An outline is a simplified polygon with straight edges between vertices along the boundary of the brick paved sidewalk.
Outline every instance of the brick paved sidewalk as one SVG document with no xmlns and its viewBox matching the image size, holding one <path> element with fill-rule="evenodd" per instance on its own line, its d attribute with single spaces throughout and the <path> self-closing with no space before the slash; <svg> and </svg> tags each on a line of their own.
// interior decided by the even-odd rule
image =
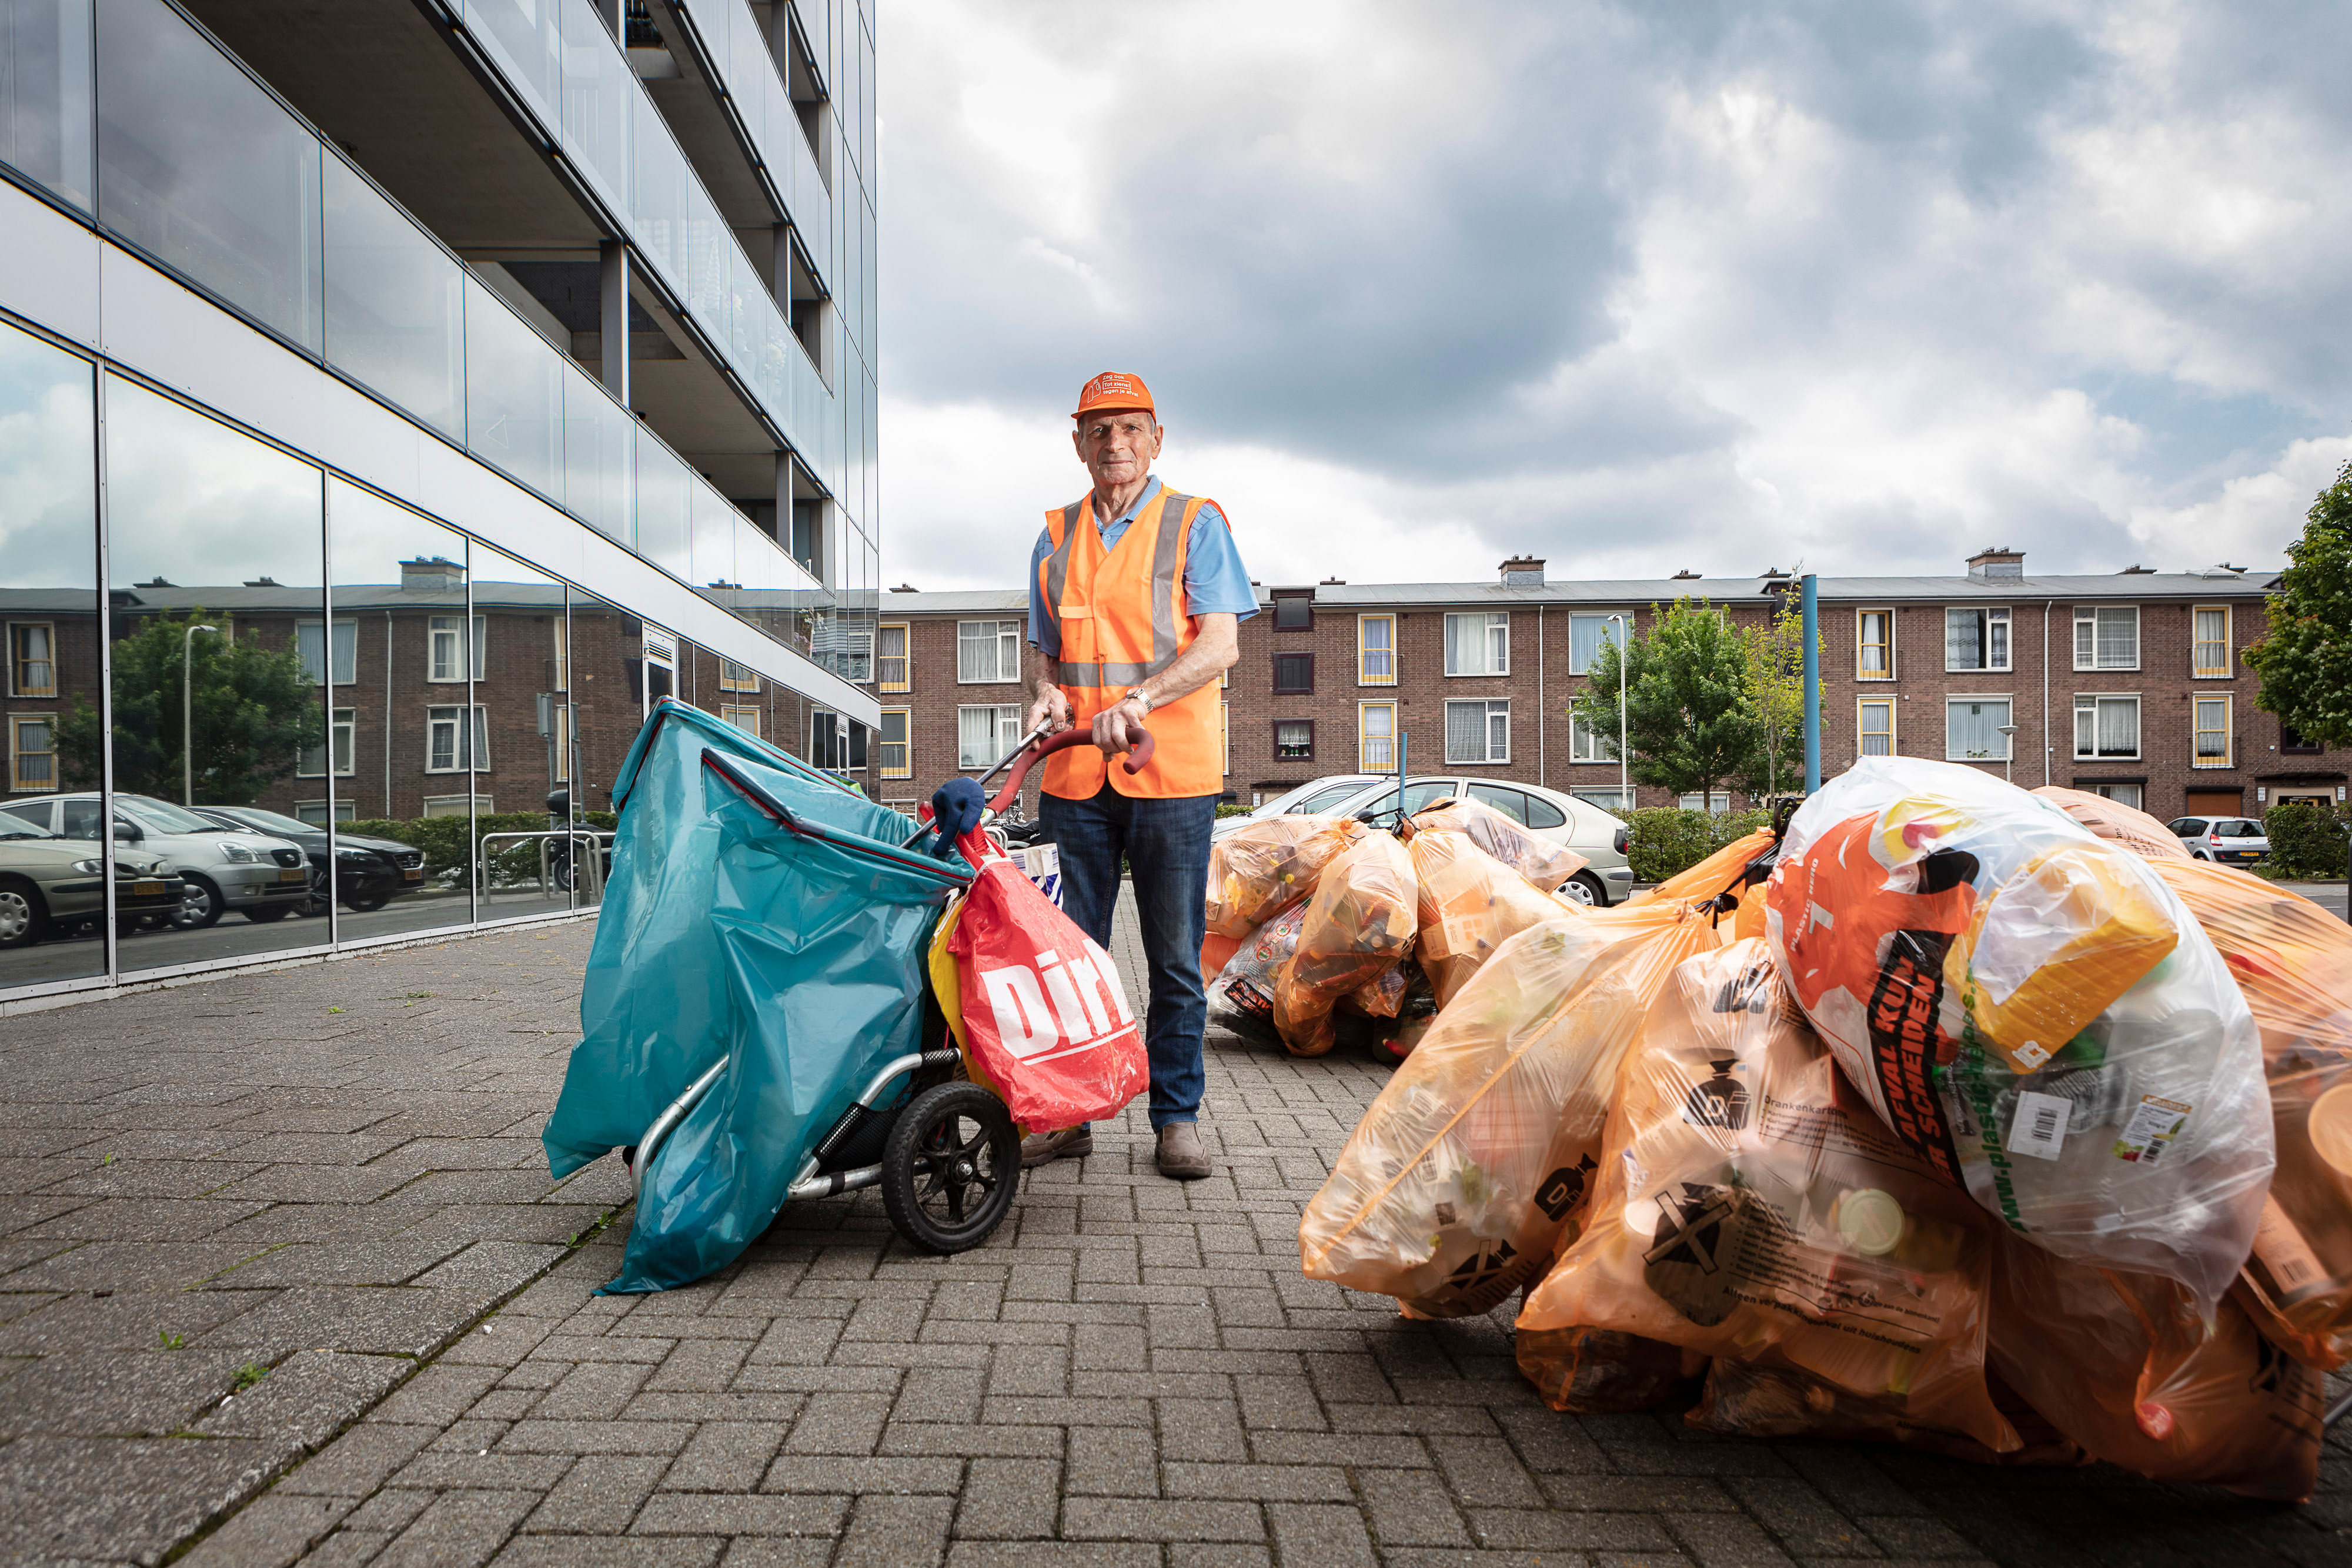
<svg viewBox="0 0 2352 1568">
<path fill-rule="evenodd" d="M 873 1194 L 792 1207 L 738 1267 L 693 1289 L 638 1299 L 592 1292 L 616 1270 L 619 1228 L 566 1253 L 552 1228 L 529 1232 L 520 1217 L 541 1208 L 581 1224 L 624 1192 L 604 1162 L 550 1193 L 541 1166 L 482 1157 L 489 1169 L 458 1174 L 467 1146 L 529 1148 L 555 1088 L 559 1041 L 498 1044 L 569 1007 L 579 934 L 497 937 L 383 959 L 372 987 L 338 984 L 338 967 L 221 985 L 257 1005 L 271 988 L 308 1023 L 329 994 L 358 997 L 347 1041 L 256 1040 L 242 1059 L 218 1040 L 202 1060 L 254 1083 L 262 1059 L 309 1063 L 310 1089 L 191 1092 L 205 1125 L 230 1139 L 252 1095 L 378 1095 L 383 1120 L 327 1134 L 383 1145 L 343 1176 L 385 1162 L 438 1172 L 394 1227 L 401 1187 L 313 1194 L 225 1224 L 377 1226 L 364 1245 L 309 1242 L 364 1258 L 416 1230 L 495 1224 L 504 1249 L 537 1245 L 552 1270 L 435 1356 L 422 1330 L 406 1343 L 429 1364 L 203 1542 L 188 1563 L 318 1562 L 853 1564 L 2352 1563 L 2347 1448 L 2332 1449 L 2319 1498 L 2299 1510 L 2253 1505 L 2201 1489 L 2159 1488 L 2105 1469 L 2059 1472 L 1993 1470 L 1885 1448 L 1706 1438 L 1666 1413 L 1571 1419 L 1544 1409 L 1511 1363 L 1507 1313 L 1456 1323 L 1404 1323 L 1386 1300 L 1352 1296 L 1298 1273 L 1295 1228 L 1303 1203 L 1384 1076 L 1354 1060 L 1296 1061 L 1212 1036 L 1207 1123 L 1218 1173 L 1205 1183 L 1165 1183 L 1150 1170 L 1140 1113 L 1097 1127 L 1095 1156 L 1031 1174 L 1012 1218 L 990 1247 L 953 1260 L 911 1254 L 891 1233 Z M 80 1522 L 152 1454 L 194 1444 L 77 1438 L 82 1448 L 0 1451 L 10 1518 L 45 1505 L 44 1529 L 69 1529 L 47 1551 L 129 1555 Z M 437 1029 L 403 1058 L 404 966 L 471 976 L 484 1004 L 476 1029 Z M 135 1039 L 138 1029 L 173 1028 L 174 1045 L 128 1050 L 168 1056 L 177 1046 L 178 1028 L 151 998 L 77 1009 Z M 485 1105 L 468 1135 L 394 1143 L 407 1118 L 463 1114 L 451 1102 L 474 1093 Z M 139 1354 L 152 1367 L 221 1342 L 220 1365 L 268 1338 L 236 1331 L 244 1316 L 190 1337 L 188 1350 Z M 282 1398 L 305 1429 L 367 1406 L 383 1383 L 360 1378 L 340 1402 Z M 235 1430 L 269 1431 L 236 1462 L 252 1467 L 293 1451 L 291 1434 L 242 1414 Z M 172 1156 L 258 1165 L 279 1145 L 171 1146 Z M 0 1384 L 0 1420 L 61 1407 L 7 1396 L 68 1350 Z M 84 1296 L 47 1295 L 0 1352 L 35 1344 L 22 1335 L 43 1313 L 97 1310 Z M 361 1357 L 281 1362 L 260 1395 Z M 39 1054 L 26 1038 L 42 1018 L 11 1021 L 0 1057 L 20 1065 Z M 446 1263 L 348 1296 L 449 1290 L 432 1281 Z M 299 1294 L 257 1278 L 247 1318 Z M 180 1293 L 201 1302 L 275 1252 Z M 496 1124 L 487 1103 L 531 1100 L 532 1113 Z M 126 1079 L 94 1103 L 143 1104 Z M 27 1554 L 44 1550 L 29 1528 L 5 1543 Z M 173 994 L 193 1014 L 211 988 Z M 1122 964 L 1140 972 L 1130 925 Z"/>
</svg>

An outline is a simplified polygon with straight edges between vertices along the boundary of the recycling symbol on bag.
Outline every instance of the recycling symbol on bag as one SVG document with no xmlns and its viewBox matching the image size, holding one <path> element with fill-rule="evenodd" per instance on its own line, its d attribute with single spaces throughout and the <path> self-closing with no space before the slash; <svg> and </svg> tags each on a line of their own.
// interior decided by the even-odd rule
<svg viewBox="0 0 2352 1568">
<path fill-rule="evenodd" d="M 1681 1198 L 1661 1198 L 1661 1206 L 1669 1209 L 1668 1223 L 1673 1226 L 1644 1256 L 1650 1264 L 1678 1264 L 1695 1267 L 1709 1276 L 1717 1270 L 1724 1249 L 1726 1222 L 1733 1216 L 1727 1189 L 1692 1183 L 1683 1183 Z"/>
<path fill-rule="evenodd" d="M 1748 1124 L 1750 1099 L 1749 1090 L 1731 1077 L 1737 1058 L 1712 1061 L 1713 1075 L 1692 1088 L 1687 1097 L 1684 1120 L 1696 1126 L 1718 1128 L 1727 1132 L 1738 1132 Z"/>
<path fill-rule="evenodd" d="M 1448 1275 L 1447 1285 L 1466 1294 L 1479 1288 L 1504 1272 L 1517 1252 L 1507 1239 L 1496 1239 L 1486 1241 Z"/>
<path fill-rule="evenodd" d="M 1535 1202 L 1548 1218 L 1556 1221 L 1562 1220 L 1582 1197 L 1588 1186 L 1590 1173 L 1597 1167 L 1593 1156 L 1588 1154 L 1576 1166 L 1560 1167 L 1547 1177 L 1536 1192 Z"/>
</svg>

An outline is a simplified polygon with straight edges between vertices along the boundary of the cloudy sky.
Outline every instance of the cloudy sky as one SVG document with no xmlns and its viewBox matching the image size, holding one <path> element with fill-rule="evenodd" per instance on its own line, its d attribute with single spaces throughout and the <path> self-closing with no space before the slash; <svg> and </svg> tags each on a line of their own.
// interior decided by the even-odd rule
<svg viewBox="0 0 2352 1568">
<path fill-rule="evenodd" d="M 2352 374 L 2339 330 L 2352 317 L 2352 100 L 2340 90 L 2352 6 L 2257 3 L 1636 4 L 1213 0 L 1077 7 L 1060 0 L 883 0 L 880 22 L 882 394 L 886 580 L 932 589 L 1013 584 L 1042 511 L 1084 487 L 1066 435 L 1076 387 L 1098 369 L 1134 370 L 1152 384 L 1171 437 L 1158 471 L 1226 505 L 1254 575 L 1269 582 L 1482 579 L 1508 552 L 1547 555 L 1554 575 L 1751 577 L 1769 567 L 1950 572 L 1978 546 L 2011 545 L 2039 571 L 2277 563 L 2314 493 L 2352 453 Z"/>
</svg>

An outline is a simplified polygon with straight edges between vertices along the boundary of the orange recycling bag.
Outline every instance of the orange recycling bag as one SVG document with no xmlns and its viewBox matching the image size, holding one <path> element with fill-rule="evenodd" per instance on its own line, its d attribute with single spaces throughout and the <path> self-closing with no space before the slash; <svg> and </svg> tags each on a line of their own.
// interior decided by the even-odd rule
<svg viewBox="0 0 2352 1568">
<path fill-rule="evenodd" d="M 1206 933 L 1242 938 L 1286 908 L 1311 895 L 1326 865 L 1372 830 L 1352 818 L 1295 813 L 1253 822 L 1213 842 L 1211 852 L 1206 900 Z"/>
<path fill-rule="evenodd" d="M 1274 994 L 1281 969 L 1296 948 L 1298 934 L 1305 922 L 1307 906 L 1303 901 L 1264 924 L 1243 939 L 1207 988 L 1209 1017 L 1244 1037 L 1272 1044 L 1278 1040 L 1274 1019 Z"/>
<path fill-rule="evenodd" d="M 1287 1050 L 1309 1057 L 1328 1052 L 1337 1039 L 1329 1013 L 1341 998 L 1376 981 L 1408 957 L 1417 933 L 1417 889 L 1409 852 L 1392 834 L 1374 831 L 1324 866 L 1299 932 L 1296 949 L 1280 972 L 1275 989 L 1274 1020 Z"/>
<path fill-rule="evenodd" d="M 1425 829 L 1414 835 L 1408 847 L 1418 884 L 1419 959 L 1442 1008 L 1509 936 L 1544 921 L 1561 918 L 1569 911 L 1562 901 L 1530 885 L 1523 877 L 1478 847 L 1469 833 Z"/>
<path fill-rule="evenodd" d="M 1303 1271 L 1363 1291 L 1390 1294 L 1433 1318 L 1487 1312 L 1547 1265 L 1593 1170 L 1618 1071 L 1650 998 L 1676 963 L 1715 944 L 1705 918 L 1683 905 L 1661 904 L 1566 915 L 1513 936 L 1451 1000 L 1360 1122 L 1300 1221 Z"/>
<path fill-rule="evenodd" d="M 1761 1434 L 1824 1429 L 1818 1417 L 1834 1410 L 1837 1432 L 2000 1453 L 2021 1446 L 1988 1393 L 1983 1363 L 1990 1263 L 1990 1224 L 1964 1196 L 1940 1182 L 1845 1090 L 1830 1054 L 1802 1018 L 1763 944 L 1747 941 L 1699 955 L 1674 970 L 1650 1009 L 1625 1070 L 1583 1229 L 1525 1303 L 1520 1330 L 1606 1329 L 1754 1365 L 1748 1383 L 1777 1385 L 1789 1397 L 1701 1407 L 1693 1424 Z"/>
<path fill-rule="evenodd" d="M 1585 856 L 1540 837 L 1502 811 L 1475 800 L 1450 796 L 1431 803 L 1407 820 L 1407 842 L 1421 832 L 1458 833 L 1496 861 L 1514 871 L 1538 890 L 1549 893 L 1556 891 L 1589 863 Z"/>
<path fill-rule="evenodd" d="M 1870 1108 L 1937 1173 L 2009 1226 L 2063 1257 L 2176 1278 L 2209 1308 L 2229 1286 L 2252 1243 L 2274 1159 L 2259 1040 L 2246 1005 L 2210 939 L 2147 861 L 2086 831 L 2056 806 L 1974 768 L 1913 758 L 1866 758 L 1807 800 L 1792 818 L 1766 894 L 1769 940 L 1801 1007 Z"/>
<path fill-rule="evenodd" d="M 2185 1291 L 2167 1280 L 2073 1264 L 2009 1236 L 1998 1247 L 1990 1350 L 1992 1364 L 2053 1425 L 2095 1457 L 2158 1480 L 2210 1482 L 2258 1498 L 2293 1501 L 2310 1495 L 2323 1437 L 2320 1376 L 2262 1338 L 2233 1297 L 2222 1302 L 2210 1335 Z"/>
<path fill-rule="evenodd" d="M 1615 1331 L 1578 1326 L 1549 1330 L 1518 1329 L 1514 1335 L 1517 1364 L 1551 1409 L 1580 1414 L 1612 1414 L 1650 1409 L 1667 1401 L 1699 1378 L 1708 1365 L 1704 1356 L 1681 1347 Z"/>
<path fill-rule="evenodd" d="M 1652 888 L 1632 894 L 1631 902 L 1644 903 L 1658 900 L 1702 902 L 1727 892 L 1740 897 L 1743 907 L 1746 903 L 1744 880 L 1750 864 L 1775 850 L 1776 837 L 1769 828 L 1758 828 Z"/>
<path fill-rule="evenodd" d="M 2096 837 L 2120 844 L 2151 862 L 2171 861 L 2189 862 L 2193 859 L 2168 829 L 2147 813 L 2090 792 L 2054 786 L 2036 788 L 2032 793 L 2054 803 Z"/>
</svg>

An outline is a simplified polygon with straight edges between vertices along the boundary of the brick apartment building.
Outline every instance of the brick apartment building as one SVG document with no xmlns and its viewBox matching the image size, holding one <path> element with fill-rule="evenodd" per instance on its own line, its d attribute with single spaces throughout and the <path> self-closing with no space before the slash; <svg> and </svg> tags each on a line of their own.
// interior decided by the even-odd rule
<svg viewBox="0 0 2352 1568">
<path fill-rule="evenodd" d="M 2285 798 L 2343 799 L 2346 759 L 2306 743 L 2253 706 L 2257 683 L 2240 655 L 2263 632 L 2265 594 L 2276 573 L 2234 569 L 2028 577 L 2021 552 L 1983 550 L 1954 577 L 1821 578 L 1818 587 L 1823 655 L 1823 769 L 1832 776 L 1864 754 L 1962 760 L 2030 787 L 2053 782 L 2098 791 L 2168 819 L 2189 812 L 2254 815 Z M 1540 559 L 1513 559 L 1494 583 L 1265 585 L 1225 686 L 1227 798 L 1248 804 L 1319 776 L 1393 769 L 1402 736 L 1412 772 L 1469 768 L 1621 807 L 1619 764 L 1568 715 L 1594 654 L 1615 624 L 1647 625 L 1656 607 L 1684 594 L 1724 607 L 1737 623 L 1759 623 L 1793 583 L 1781 572 L 1754 580 L 1551 580 Z M 992 763 L 1017 737 L 1026 597 L 1015 591 L 885 593 L 875 643 L 875 678 L 884 711 L 867 787 L 879 799 L 911 805 L 944 778 Z M 1664 790 L 1635 785 L 1633 805 L 1677 804 Z M 1734 790 L 1704 803 L 1717 809 L 1749 803 Z"/>
</svg>

